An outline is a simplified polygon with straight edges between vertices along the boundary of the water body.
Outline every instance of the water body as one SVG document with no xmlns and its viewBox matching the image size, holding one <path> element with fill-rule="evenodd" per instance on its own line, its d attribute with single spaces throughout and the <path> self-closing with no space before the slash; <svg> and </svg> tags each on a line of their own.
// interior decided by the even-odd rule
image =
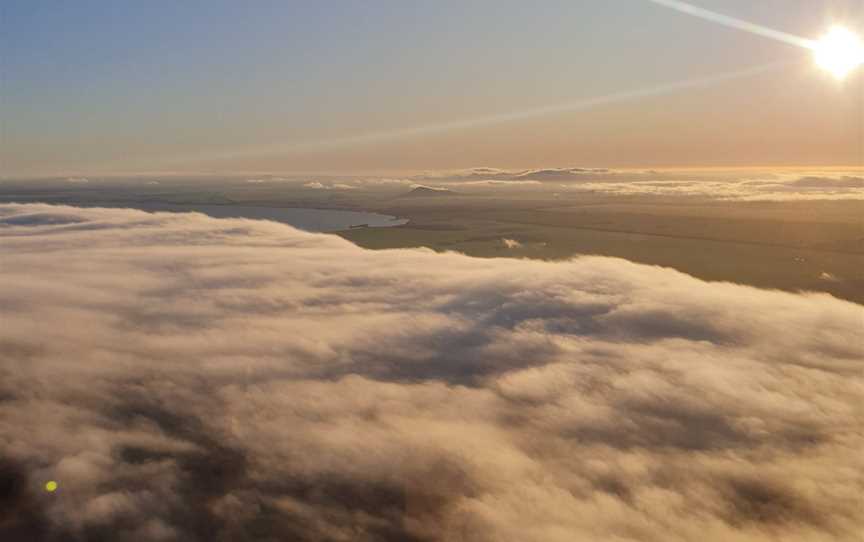
<svg viewBox="0 0 864 542">
<path fill-rule="evenodd" d="M 409 220 L 381 214 L 357 211 L 334 210 L 299 208 L 283 208 L 236 205 L 178 204 L 156 203 L 142 203 L 129 206 L 137 209 L 155 212 L 199 212 L 215 218 L 241 218 L 276 221 L 311 232 L 331 232 L 349 229 L 353 227 L 391 227 L 405 224 Z"/>
</svg>

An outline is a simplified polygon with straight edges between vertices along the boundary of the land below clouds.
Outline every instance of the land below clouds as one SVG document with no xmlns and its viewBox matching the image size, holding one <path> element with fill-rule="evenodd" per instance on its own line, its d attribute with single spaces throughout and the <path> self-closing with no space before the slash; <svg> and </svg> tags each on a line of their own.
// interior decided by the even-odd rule
<svg viewBox="0 0 864 542">
<path fill-rule="evenodd" d="M 485 170 L 471 174 L 497 178 L 481 182 L 468 175 L 449 180 L 447 198 L 416 189 L 441 179 L 392 179 L 358 180 L 326 179 L 315 181 L 276 178 L 250 179 L 135 179 L 99 181 L 81 179 L 37 182 L 0 183 L 0 201 L 36 201 L 77 205 L 146 208 L 161 204 L 317 208 L 374 212 L 409 219 L 406 225 L 391 228 L 349 229 L 337 233 L 364 248 L 378 249 L 426 246 L 437 251 L 454 251 L 481 257 L 507 257 L 560 260 L 586 254 L 620 257 L 636 262 L 671 267 L 705 280 L 725 281 L 789 291 L 819 291 L 864 304 L 864 222 L 861 218 L 864 205 L 861 199 L 786 199 L 782 201 L 731 200 L 705 196 L 706 186 L 725 186 L 722 179 L 697 183 L 681 181 L 647 182 L 642 179 L 631 185 L 698 186 L 685 194 L 572 190 L 568 186 L 528 180 L 521 173 L 513 180 Z M 814 177 L 803 175 L 784 184 L 789 187 L 812 186 Z M 606 171 L 578 170 L 577 175 L 612 175 Z M 854 177 L 842 176 L 828 183 L 848 185 Z"/>
</svg>

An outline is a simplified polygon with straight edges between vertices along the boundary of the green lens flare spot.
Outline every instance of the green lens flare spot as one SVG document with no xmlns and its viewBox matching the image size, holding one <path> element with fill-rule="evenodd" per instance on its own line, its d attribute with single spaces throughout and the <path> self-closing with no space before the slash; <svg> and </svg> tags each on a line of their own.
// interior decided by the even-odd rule
<svg viewBox="0 0 864 542">
<path fill-rule="evenodd" d="M 52 480 L 53 481 L 48 481 L 45 485 L 45 490 L 49 492 L 53 492 L 57 490 L 58 488 L 58 484 L 57 482 Z"/>
</svg>

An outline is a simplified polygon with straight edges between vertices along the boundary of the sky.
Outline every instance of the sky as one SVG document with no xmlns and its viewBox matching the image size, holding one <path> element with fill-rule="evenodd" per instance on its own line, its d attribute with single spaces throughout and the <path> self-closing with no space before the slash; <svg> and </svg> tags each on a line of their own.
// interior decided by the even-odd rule
<svg viewBox="0 0 864 542">
<path fill-rule="evenodd" d="M 808 51 L 673 11 L 648 0 L 441 1 L 435 2 L 233 1 L 145 2 L 5 0 L 0 7 L 0 68 L 2 72 L 2 172 L 3 177 L 136 172 L 332 172 L 405 171 L 482 166 L 508 167 L 591 166 L 605 167 L 846 166 L 861 164 L 861 72 L 839 81 L 816 68 Z M 864 13 L 861 0 L 693 0 L 697 5 L 805 38 L 817 38 L 836 22 L 860 31 Z M 591 107 L 535 114 L 521 113 L 623 93 L 636 95 Z M 670 91 L 642 92 L 671 83 L 703 80 L 752 68 L 755 72 Z M 471 120 L 502 117 L 514 116 L 503 122 L 472 124 Z"/>
</svg>

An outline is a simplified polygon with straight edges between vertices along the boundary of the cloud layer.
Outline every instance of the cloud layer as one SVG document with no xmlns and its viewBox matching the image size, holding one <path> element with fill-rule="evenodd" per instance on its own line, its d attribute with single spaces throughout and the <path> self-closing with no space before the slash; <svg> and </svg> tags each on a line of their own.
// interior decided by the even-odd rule
<svg viewBox="0 0 864 542">
<path fill-rule="evenodd" d="M 4 313 L 0 334 L 0 532 L 2 540 L 381 540 L 658 541 L 855 540 L 863 526 L 862 307 L 821 294 L 793 294 L 701 281 L 671 270 L 590 256 L 560 263 L 470 257 L 419 250 L 366 251 L 334 236 L 307 233 L 271 222 L 44 205 L 1 205 L 0 210 L 0 304 Z M 48 479 L 60 483 L 54 494 L 41 489 Z"/>
<path fill-rule="evenodd" d="M 560 168 L 529 170 L 505 170 L 493 168 L 476 168 L 468 170 L 431 172 L 414 177 L 424 182 L 463 188 L 467 190 L 502 189 L 532 191 L 545 189 L 556 191 L 632 196 L 689 197 L 731 201 L 860 200 L 864 200 L 864 179 L 859 171 L 836 172 L 830 171 L 740 172 L 706 171 L 684 172 L 630 171 L 595 168 Z"/>
<path fill-rule="evenodd" d="M 590 182 L 561 186 L 569 190 L 583 192 L 594 192 L 623 195 L 637 195 L 705 197 L 713 199 L 732 201 L 791 201 L 814 200 L 864 200 L 864 178 L 851 176 L 803 176 L 778 174 L 767 178 L 752 178 L 717 180 L 662 180 L 619 182 Z"/>
</svg>

